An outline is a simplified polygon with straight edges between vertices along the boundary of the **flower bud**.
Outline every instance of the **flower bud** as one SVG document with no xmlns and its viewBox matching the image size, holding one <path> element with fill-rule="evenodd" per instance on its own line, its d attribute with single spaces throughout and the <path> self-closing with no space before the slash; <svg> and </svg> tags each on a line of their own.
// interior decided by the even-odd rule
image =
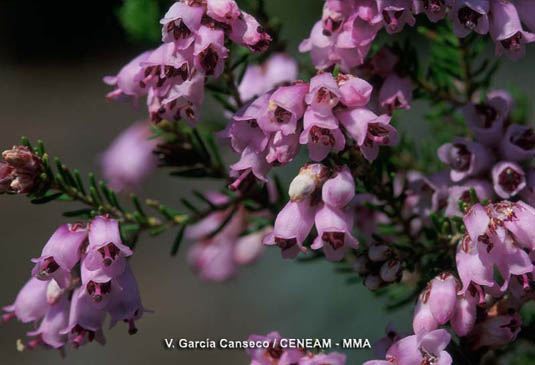
<svg viewBox="0 0 535 365">
<path fill-rule="evenodd" d="M 391 282 L 395 281 L 398 277 L 400 272 L 401 266 L 401 265 L 400 261 L 396 260 L 389 260 L 382 265 L 380 269 L 380 275 L 381 279 L 388 283 Z"/>
<path fill-rule="evenodd" d="M 440 325 L 444 324 L 452 317 L 455 307 L 457 295 L 457 281 L 450 273 L 443 273 L 433 279 L 430 283 L 429 306 L 433 316 Z"/>
<path fill-rule="evenodd" d="M 36 186 L 41 174 L 43 171 L 43 165 L 40 157 L 31 152 L 27 147 L 21 146 L 14 146 L 13 149 L 4 151 L 1 155 L 7 163 L 7 165 L 0 166 L 0 192 L 4 191 L 1 186 L 9 184 L 7 191 L 20 194 L 31 192 Z"/>
<path fill-rule="evenodd" d="M 429 289 L 426 289 L 420 296 L 415 308 L 413 320 L 413 329 L 416 334 L 426 333 L 438 328 L 439 324 L 432 314 L 430 310 L 429 301 Z"/>
<path fill-rule="evenodd" d="M 381 262 L 387 260 L 390 255 L 392 251 L 388 246 L 384 245 L 380 245 L 374 244 L 369 247 L 368 253 L 368 257 L 369 257 L 371 261 L 377 262 Z"/>
<path fill-rule="evenodd" d="M 365 255 L 361 255 L 356 258 L 356 259 L 353 264 L 353 268 L 357 273 L 361 274 L 365 274 L 369 272 L 368 266 L 369 262 L 369 258 Z"/>
<path fill-rule="evenodd" d="M 452 328 L 459 337 L 463 337 L 467 335 L 473 328 L 477 317 L 477 308 L 478 296 L 477 292 L 473 294 L 469 289 L 464 295 L 458 297 L 455 305 L 453 317 L 450 320 L 450 324 Z"/>
<path fill-rule="evenodd" d="M 289 196 L 292 201 L 299 202 L 318 191 L 326 180 L 328 173 L 328 168 L 320 164 L 308 164 L 301 168 L 299 173 L 292 181 L 289 188 Z"/>
<path fill-rule="evenodd" d="M 327 180 L 323 186 L 322 191 L 322 199 L 325 203 L 334 207 L 343 208 L 352 200 L 355 195 L 355 182 L 351 173 L 347 166 L 343 166 L 339 172 L 337 172 L 333 178 Z"/>
<path fill-rule="evenodd" d="M 381 279 L 378 275 L 370 274 L 364 279 L 364 285 L 370 290 L 376 290 L 380 288 L 382 284 L 383 283 Z"/>
</svg>

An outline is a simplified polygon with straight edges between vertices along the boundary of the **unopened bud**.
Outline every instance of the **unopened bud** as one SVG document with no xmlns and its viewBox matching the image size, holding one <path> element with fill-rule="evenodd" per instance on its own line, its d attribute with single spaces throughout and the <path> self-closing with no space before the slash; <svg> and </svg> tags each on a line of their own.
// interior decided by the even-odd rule
<svg viewBox="0 0 535 365">
<path fill-rule="evenodd" d="M 400 261 L 396 260 L 389 260 L 382 265 L 380 271 L 380 278 L 386 282 L 392 282 L 396 280 L 398 278 L 401 266 L 401 265 Z"/>
<path fill-rule="evenodd" d="M 383 282 L 382 282 L 381 278 L 377 275 L 374 275 L 372 274 L 365 277 L 364 284 L 369 290 L 376 290 L 380 288 Z"/>
<path fill-rule="evenodd" d="M 58 301 L 58 300 L 64 292 L 64 290 L 60 288 L 58 284 L 55 279 L 51 279 L 47 287 L 46 293 L 47 303 L 51 305 L 52 305 Z"/>
<path fill-rule="evenodd" d="M 368 251 L 368 255 L 370 259 L 371 260 L 375 262 L 380 262 L 384 261 L 388 259 L 391 253 L 391 249 L 388 246 L 380 244 L 382 245 L 371 245 Z"/>
<path fill-rule="evenodd" d="M 30 151 L 27 147 L 21 146 L 14 146 L 11 150 L 7 150 L 2 153 L 2 156 L 7 163 L 0 166 L 0 192 L 9 191 L 7 192 L 22 193 L 27 193 L 33 190 L 40 176 L 44 169 L 41 158 Z"/>
<path fill-rule="evenodd" d="M 301 168 L 298 175 L 294 178 L 289 187 L 289 195 L 291 200 L 297 202 L 301 201 L 307 197 L 312 195 L 320 189 L 327 178 L 329 173 L 328 168 L 320 164 L 308 164 Z"/>
<path fill-rule="evenodd" d="M 368 267 L 369 261 L 368 257 L 365 255 L 360 255 L 360 256 L 356 258 L 355 262 L 353 264 L 353 268 L 356 272 L 360 274 L 364 274 L 368 273 L 369 269 Z"/>
</svg>

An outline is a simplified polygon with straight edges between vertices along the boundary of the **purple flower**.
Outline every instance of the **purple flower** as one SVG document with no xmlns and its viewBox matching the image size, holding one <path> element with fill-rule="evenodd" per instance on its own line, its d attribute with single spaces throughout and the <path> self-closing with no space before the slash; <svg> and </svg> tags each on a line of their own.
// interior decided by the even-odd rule
<svg viewBox="0 0 535 365">
<path fill-rule="evenodd" d="M 143 77 L 144 67 L 142 64 L 153 52 L 153 50 L 149 50 L 139 55 L 122 68 L 116 76 L 107 76 L 102 79 L 108 85 L 116 86 L 116 89 L 107 94 L 107 98 L 116 100 L 120 99 L 133 100 L 135 104 L 137 102 L 137 98 L 146 94 L 148 90 L 145 84 L 140 84 L 140 81 Z"/>
<path fill-rule="evenodd" d="M 515 5 L 518 11 L 519 16 L 523 23 L 527 26 L 530 31 L 535 32 L 535 20 L 533 16 L 535 13 L 535 3 L 530 0 L 516 0 Z"/>
<path fill-rule="evenodd" d="M 104 175 L 109 184 L 109 186 L 116 190 L 122 190 L 126 188 L 134 188 L 139 187 L 141 183 L 155 168 L 157 163 L 157 159 L 153 152 L 158 143 L 157 139 L 149 139 L 151 132 L 147 123 L 138 122 L 132 125 L 121 133 L 112 143 L 102 155 L 101 160 Z"/>
<path fill-rule="evenodd" d="M 238 6 L 234 0 L 207 0 L 207 9 L 206 14 L 210 17 L 220 22 L 225 23 L 231 24 L 242 14 Z"/>
<path fill-rule="evenodd" d="M 458 137 L 455 137 L 452 143 L 447 143 L 443 145 L 438 149 L 437 154 L 440 160 L 451 168 L 450 175 L 452 182 L 458 182 L 470 176 L 476 176 L 490 167 L 493 161 L 493 157 L 490 151 L 488 150 L 481 144 Z"/>
<path fill-rule="evenodd" d="M 429 298 L 430 291 L 426 289 L 420 295 L 415 307 L 413 319 L 413 329 L 416 334 L 423 334 L 427 333 L 436 329 L 440 326 L 438 322 L 433 315 L 430 309 Z"/>
<path fill-rule="evenodd" d="M 449 14 L 449 18 L 452 20 L 454 28 L 454 33 L 459 37 L 465 37 L 473 31 L 483 35 L 488 33 L 489 29 L 489 18 L 488 14 L 490 10 L 489 0 L 460 0 L 455 2 Z"/>
<path fill-rule="evenodd" d="M 464 214 L 459 207 L 459 201 L 462 201 L 466 203 L 471 203 L 472 200 L 470 191 L 473 188 L 478 199 L 482 201 L 486 199 L 492 200 L 495 195 L 492 185 L 487 180 L 479 179 L 471 179 L 464 182 L 460 185 L 455 185 L 448 188 L 448 204 L 444 213 L 448 216 L 463 216 Z"/>
<path fill-rule="evenodd" d="M 251 364 L 260 365 L 273 365 L 271 364 L 286 365 L 297 364 L 304 355 L 304 351 L 297 349 L 285 349 L 280 346 L 281 336 L 278 332 L 269 332 L 266 336 L 258 335 L 254 335 L 249 336 L 248 341 L 259 342 L 268 342 L 269 346 L 266 348 L 262 347 L 258 348 L 253 347 L 246 350 L 247 354 L 251 357 Z"/>
<path fill-rule="evenodd" d="M 346 166 L 337 167 L 333 177 L 332 175 L 323 185 L 322 192 L 322 199 L 325 204 L 338 208 L 343 208 L 349 204 L 355 196 L 355 181 L 348 167 Z"/>
<path fill-rule="evenodd" d="M 489 316 L 484 320 L 476 325 L 473 331 L 470 335 L 473 351 L 483 347 L 497 348 L 502 347 L 514 341 L 521 329 L 522 321 L 522 317 L 516 312 L 511 313 L 497 314 Z"/>
<path fill-rule="evenodd" d="M 93 302 L 89 296 L 87 296 L 82 288 L 78 288 L 74 290 L 71 301 L 68 326 L 59 333 L 68 335 L 68 340 L 72 347 L 76 349 L 88 342 L 95 340 L 103 345 L 105 344 L 105 340 L 102 329 L 106 313 L 102 310 L 95 307 Z"/>
<path fill-rule="evenodd" d="M 32 271 L 32 275 L 41 280 L 46 280 L 55 279 L 61 288 L 67 287 L 70 282 L 70 272 L 79 261 L 81 255 L 82 245 L 87 239 L 87 231 L 85 227 L 80 224 L 65 224 L 58 228 L 50 238 L 44 247 L 39 258 L 32 259 L 35 265 Z"/>
<path fill-rule="evenodd" d="M 193 43 L 194 35 L 198 30 L 201 24 L 201 20 L 204 13 L 204 7 L 189 5 L 185 3 L 176 1 L 169 9 L 165 15 L 159 22 L 163 25 L 162 30 L 162 42 L 173 42 L 178 49 L 184 49 L 189 47 Z"/>
<path fill-rule="evenodd" d="M 526 179 L 524 171 L 517 163 L 503 161 L 497 163 L 492 170 L 492 177 L 494 189 L 500 198 L 507 199 L 517 195 L 521 191 L 526 187 Z"/>
<path fill-rule="evenodd" d="M 120 321 L 128 323 L 128 333 L 132 335 L 138 332 L 134 322 L 141 318 L 144 312 L 151 312 L 143 307 L 140 296 L 136 280 L 128 264 L 127 264 L 123 273 L 115 279 L 116 281 L 116 288 L 110 295 L 110 297 L 105 309 L 109 313 L 111 318 L 110 323 L 110 328 L 114 327 L 116 323 Z"/>
<path fill-rule="evenodd" d="M 501 146 L 501 151 L 503 158 L 509 161 L 522 161 L 535 157 L 535 133 L 532 127 L 526 125 L 512 124 L 507 129 L 505 135 L 502 140 Z"/>
<path fill-rule="evenodd" d="M 346 365 L 346 355 L 337 352 L 333 352 L 328 354 L 321 353 L 316 355 L 308 355 L 304 357 L 299 360 L 299 365 Z"/>
<path fill-rule="evenodd" d="M 216 135 L 220 138 L 229 138 L 232 149 L 237 153 L 241 153 L 248 147 L 257 152 L 262 152 L 266 147 L 269 140 L 268 136 L 259 126 L 256 119 L 267 106 L 269 95 L 265 95 L 247 104 L 234 115 L 233 120 L 229 123 L 225 129 Z"/>
<path fill-rule="evenodd" d="M 230 166 L 232 171 L 230 175 L 237 178 L 229 187 L 230 190 L 236 191 L 245 180 L 254 176 L 258 179 L 266 183 L 267 181 L 266 175 L 272 167 L 266 162 L 266 152 L 260 153 L 256 152 L 248 145 L 242 152 L 239 161 Z"/>
<path fill-rule="evenodd" d="M 31 278 L 18 293 L 15 302 L 11 305 L 6 306 L 2 308 L 6 313 L 2 315 L 2 322 L 6 322 L 12 318 L 16 317 L 20 321 L 24 323 L 33 322 L 37 321 L 46 314 L 50 306 L 50 305 L 47 301 L 46 292 L 49 285 L 49 282 L 37 279 L 38 278 Z"/>
<path fill-rule="evenodd" d="M 505 119 L 507 118 L 512 104 L 512 97 L 505 91 L 501 90 L 497 90 L 487 94 L 486 100 L 477 104 L 470 103 L 463 107 L 463 112 L 465 116 L 467 124 L 470 128 L 478 141 L 489 146 L 497 146 L 503 137 L 503 127 Z"/>
<path fill-rule="evenodd" d="M 115 277 L 119 275 L 123 272 L 126 265 L 125 257 L 132 255 L 133 252 L 126 246 L 122 242 L 119 229 L 119 224 L 116 220 L 102 216 L 98 216 L 93 219 L 89 226 L 89 245 L 87 248 L 87 256 L 82 260 L 88 270 L 101 270 L 110 277 Z"/>
<path fill-rule="evenodd" d="M 311 199 L 308 198 L 298 202 L 292 201 L 288 202 L 284 208 L 279 213 L 276 218 L 273 232 L 264 237 L 263 243 L 269 245 L 276 245 L 281 249 L 281 253 L 284 258 L 295 258 L 301 250 L 304 254 L 307 250 L 302 245 L 308 235 L 314 224 L 314 218 L 316 210 L 315 206 L 311 204 Z"/>
<path fill-rule="evenodd" d="M 452 7 L 454 0 L 413 0 L 413 10 L 415 14 L 419 14 L 423 12 L 427 15 L 428 19 L 432 22 L 437 22 L 445 17 L 448 7 Z"/>
<path fill-rule="evenodd" d="M 392 346 L 392 344 L 396 342 L 401 338 L 400 335 L 392 323 L 388 323 L 385 329 L 386 336 L 380 339 L 373 343 L 373 351 L 376 356 L 381 357 L 385 357 L 388 349 Z"/>
<path fill-rule="evenodd" d="M 244 75 L 238 87 L 241 99 L 247 101 L 259 96 L 276 87 L 282 86 L 293 82 L 297 80 L 298 72 L 298 66 L 296 61 L 288 55 L 283 53 L 276 53 L 271 56 L 263 65 L 249 65 L 246 70 Z"/>
<path fill-rule="evenodd" d="M 491 10 L 492 14 L 490 28 L 490 34 L 496 45 L 496 55 L 500 55 L 505 52 L 507 56 L 513 60 L 517 60 L 525 54 L 525 44 L 530 43 L 535 41 L 535 35 L 531 33 L 524 31 L 516 8 L 514 3 L 501 0 L 491 0 Z"/>
<path fill-rule="evenodd" d="M 347 131 L 355 140 L 364 156 L 368 161 L 372 161 L 377 157 L 379 150 L 379 146 L 385 145 L 388 146 L 393 146 L 397 144 L 397 130 L 389 124 L 391 118 L 387 115 L 382 115 L 378 116 L 366 108 L 349 108 L 349 109 L 338 112 L 337 116 Z"/>
<path fill-rule="evenodd" d="M 327 0 L 324 4 L 322 16 L 323 28 L 325 35 L 329 36 L 339 31 L 341 28 L 347 17 L 354 9 L 354 3 L 343 0 Z"/>
<path fill-rule="evenodd" d="M 67 340 L 67 335 L 61 332 L 68 326 L 69 320 L 70 303 L 66 295 L 63 295 L 58 302 L 50 306 L 38 329 L 27 333 L 30 336 L 38 336 L 38 339 L 33 341 L 41 342 L 55 349 L 62 348 L 65 344 Z"/>
<path fill-rule="evenodd" d="M 297 154 L 299 150 L 299 135 L 297 132 L 296 134 L 284 135 L 280 130 L 272 135 L 267 146 L 267 151 L 266 160 L 270 165 L 275 166 L 282 166 L 287 164 L 292 161 Z"/>
<path fill-rule="evenodd" d="M 240 45 L 246 46 L 253 52 L 264 52 L 269 46 L 272 39 L 271 37 L 252 15 L 242 11 L 241 13 L 241 17 L 234 21 L 231 26 L 232 30 L 229 36 L 230 39 Z"/>
<path fill-rule="evenodd" d="M 324 204 L 316 213 L 315 218 L 315 223 L 318 235 L 310 247 L 315 250 L 322 248 L 328 261 L 339 261 L 343 259 L 348 248 L 352 248 L 356 249 L 359 247 L 358 242 L 351 234 L 353 226 L 353 213 L 352 209 L 346 209 L 344 210 Z"/>
<path fill-rule="evenodd" d="M 267 109 L 260 119 L 258 119 L 258 123 L 264 132 L 276 132 L 280 130 L 285 135 L 296 133 L 297 127 L 297 121 L 304 115 L 305 107 L 304 98 L 309 89 L 308 83 L 297 82 L 292 85 L 278 88 L 270 97 Z"/>
<path fill-rule="evenodd" d="M 387 47 L 382 47 L 374 56 L 370 61 L 370 65 L 372 70 L 372 73 L 381 77 L 385 78 L 393 72 L 399 62 L 399 57 L 394 53 Z"/>
<path fill-rule="evenodd" d="M 337 83 L 331 73 L 326 73 L 320 72 L 310 80 L 309 91 L 305 98 L 306 103 L 315 111 L 326 113 L 332 110 L 338 103 L 340 99 L 340 91 Z"/>
<path fill-rule="evenodd" d="M 408 24 L 413 27 L 415 23 L 415 19 L 412 14 L 410 0 L 378 0 L 379 11 L 382 15 L 386 31 L 390 34 L 397 33 L 403 30 L 404 25 Z"/>
<path fill-rule="evenodd" d="M 199 275 L 202 280 L 209 281 L 226 281 L 236 273 L 237 266 L 234 260 L 234 243 L 237 236 L 230 237 L 226 235 L 219 237 L 215 237 L 212 239 L 196 242 L 188 253 L 188 260 L 194 269 Z"/>
<path fill-rule="evenodd" d="M 422 217 L 427 218 L 431 212 L 435 212 L 447 206 L 448 193 L 448 189 L 450 181 L 450 175 L 448 170 L 444 170 L 428 177 L 423 175 L 419 172 L 411 171 L 407 174 L 408 188 L 406 192 L 407 197 L 405 201 L 405 208 L 409 214 L 416 214 Z"/>
<path fill-rule="evenodd" d="M 412 101 L 412 92 L 413 86 L 410 77 L 400 77 L 392 72 L 384 81 L 379 93 L 379 102 L 383 111 L 391 115 L 395 109 L 400 109 L 408 110 Z"/>
<path fill-rule="evenodd" d="M 194 64 L 196 69 L 209 76 L 212 75 L 216 78 L 222 73 L 224 66 L 224 61 L 228 56 L 228 50 L 224 45 L 224 31 L 217 29 L 213 29 L 207 26 L 201 25 L 196 35 L 194 46 Z"/>
<path fill-rule="evenodd" d="M 272 227 L 266 227 L 265 229 L 240 237 L 236 242 L 233 254 L 234 256 L 234 261 L 240 265 L 247 265 L 251 264 L 257 260 L 264 252 L 265 246 L 261 243 L 264 236 L 272 231 Z"/>
<path fill-rule="evenodd" d="M 406 337 L 394 343 L 387 352 L 386 359 L 389 363 L 403 365 L 424 364 L 428 363 L 431 364 L 450 365 L 452 362 L 452 358 L 445 350 L 451 339 L 450 333 L 443 329 L 437 329 L 432 331 Z M 365 363 L 368 365 L 375 365 L 384 364 L 379 361 Z"/>
</svg>

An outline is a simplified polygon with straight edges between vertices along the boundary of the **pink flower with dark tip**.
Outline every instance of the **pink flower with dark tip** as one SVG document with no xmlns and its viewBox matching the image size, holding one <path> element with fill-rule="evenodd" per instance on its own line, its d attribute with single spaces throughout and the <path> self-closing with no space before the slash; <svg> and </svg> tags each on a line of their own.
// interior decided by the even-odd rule
<svg viewBox="0 0 535 365">
<path fill-rule="evenodd" d="M 299 134 L 297 133 L 288 135 L 284 135 L 280 130 L 272 135 L 267 146 L 267 151 L 266 160 L 270 165 L 275 166 L 282 166 L 287 164 L 292 161 L 297 154 L 300 148 L 299 141 Z"/>
<path fill-rule="evenodd" d="M 102 331 L 102 327 L 104 323 L 106 312 L 95 307 L 93 302 L 89 296 L 85 294 L 82 288 L 78 288 L 74 290 L 72 297 L 69 316 L 68 326 L 59 333 L 68 335 L 68 341 L 75 350 L 88 342 L 96 341 L 103 345 L 105 344 L 105 339 Z"/>
<path fill-rule="evenodd" d="M 339 73 L 336 79 L 338 85 L 340 96 L 340 101 L 345 105 L 349 107 L 363 107 L 369 103 L 373 88 L 367 81 L 349 74 L 345 74 Z"/>
<path fill-rule="evenodd" d="M 535 34 L 524 31 L 521 23 L 520 18 L 514 3 L 508 1 L 498 0 L 491 0 L 491 10 L 492 14 L 490 28 L 490 33 L 492 38 L 495 42 L 496 48 L 495 55 L 500 55 L 504 53 L 513 60 L 517 60 L 525 54 L 525 44 L 530 43 L 535 41 Z"/>
<path fill-rule="evenodd" d="M 432 22 L 437 22 L 445 17 L 449 7 L 453 6 L 454 0 L 413 0 L 413 10 L 415 14 L 419 14 L 423 12 L 427 15 L 428 19 Z"/>
<path fill-rule="evenodd" d="M 246 46 L 253 52 L 264 52 L 269 46 L 271 44 L 272 38 L 254 17 L 243 11 L 241 13 L 241 17 L 237 19 L 231 24 L 232 30 L 229 35 L 230 39 L 240 45 Z"/>
<path fill-rule="evenodd" d="M 316 206 L 311 203 L 311 198 L 307 198 L 298 202 L 290 201 L 286 205 L 279 213 L 276 218 L 273 232 L 264 237 L 263 243 L 269 245 L 275 245 L 279 247 L 284 258 L 295 258 L 301 252 L 305 253 L 307 249 L 303 247 L 303 243 L 314 225 L 314 218 L 316 210 Z"/>
<path fill-rule="evenodd" d="M 39 258 L 32 259 L 35 265 L 32 271 L 32 275 L 41 280 L 46 280 L 55 279 L 61 288 L 68 286 L 70 282 L 70 272 L 79 261 L 81 256 L 82 245 L 87 241 L 87 231 L 84 225 L 78 224 L 65 224 L 58 228 L 50 238 L 44 247 Z"/>
<path fill-rule="evenodd" d="M 386 31 L 390 34 L 397 33 L 403 30 L 405 24 L 412 26 L 414 26 L 416 21 L 412 13 L 411 8 L 410 0 L 378 0 L 379 11 L 383 17 L 383 21 Z"/>
<path fill-rule="evenodd" d="M 497 163 L 493 168 L 491 173 L 495 192 L 500 197 L 504 199 L 508 199 L 516 195 L 526 187 L 526 180 L 525 173 L 519 165 L 513 162 L 502 161 Z"/>
<path fill-rule="evenodd" d="M 316 111 L 326 113 L 333 109 L 338 104 L 341 94 L 338 85 L 331 73 L 326 73 L 320 72 L 310 80 L 309 91 L 305 98 L 306 103 L 310 106 L 310 108 Z"/>
<path fill-rule="evenodd" d="M 126 257 L 134 254 L 129 248 L 122 243 L 120 234 L 118 221 L 104 216 L 98 216 L 93 219 L 89 226 L 89 245 L 87 248 L 87 256 L 83 259 L 83 263 L 90 271 L 101 270 L 110 277 L 115 277 L 119 275 L 123 272 L 126 265 Z"/>
<path fill-rule="evenodd" d="M 213 29 L 207 26 L 202 25 L 197 32 L 195 39 L 193 57 L 194 55 L 194 64 L 196 69 L 208 76 L 214 76 L 216 79 L 222 73 L 224 66 L 224 61 L 228 56 L 228 50 L 224 45 L 224 31 L 217 29 Z"/>
<path fill-rule="evenodd" d="M 242 14 L 238 6 L 234 0 L 207 0 L 206 2 L 207 6 L 206 15 L 218 21 L 224 23 L 231 24 Z"/>
<path fill-rule="evenodd" d="M 183 2 L 176 1 L 169 9 L 165 15 L 160 21 L 162 25 L 162 41 L 168 43 L 173 42 L 178 49 L 184 49 L 189 47 L 194 41 L 194 35 L 199 29 L 204 12 L 204 8 L 200 6 L 189 5 Z"/>
<path fill-rule="evenodd" d="M 353 211 L 351 208 L 341 209 L 324 204 L 316 213 L 315 218 L 315 223 L 318 235 L 310 247 L 315 250 L 322 248 L 328 261 L 339 261 L 343 259 L 348 248 L 357 249 L 359 246 L 358 241 L 351 234 L 353 227 Z"/>
<path fill-rule="evenodd" d="M 324 203 L 332 207 L 339 208 L 344 208 L 352 201 L 355 196 L 355 180 L 352 175 L 351 172 L 347 166 L 341 166 L 336 168 L 334 174 L 323 184 L 322 191 L 322 199 Z"/>
<path fill-rule="evenodd" d="M 500 151 L 503 156 L 503 158 L 509 161 L 523 161 L 535 157 L 535 132 L 532 127 L 527 125 L 511 124 L 508 127 L 502 140 Z"/>
<path fill-rule="evenodd" d="M 382 115 L 378 116 L 371 111 L 365 108 L 352 108 L 340 111 L 336 114 L 342 124 L 350 135 L 354 138 L 365 158 L 369 161 L 373 161 L 378 155 L 380 146 L 393 146 L 397 144 L 397 130 L 389 124 L 391 118 L 387 115 Z"/>
<path fill-rule="evenodd" d="M 322 161 L 328 155 L 331 150 L 342 151 L 345 146 L 345 138 L 338 125 L 338 122 L 330 110 L 323 112 L 316 111 L 310 106 L 304 114 L 304 129 L 299 138 L 300 144 L 307 144 L 309 148 L 309 155 L 312 160 L 317 161 Z"/>
<path fill-rule="evenodd" d="M 514 341 L 521 329 L 522 323 L 522 317 L 517 312 L 513 312 L 489 316 L 484 320 L 476 325 L 470 336 L 473 351 L 484 347 L 497 348 L 502 347 Z"/>
<path fill-rule="evenodd" d="M 63 295 L 58 302 L 50 306 L 38 329 L 28 332 L 28 336 L 38 336 L 37 339 L 32 341 L 34 343 L 43 343 L 53 348 L 58 349 L 63 347 L 67 341 L 67 335 L 61 332 L 68 326 L 69 320 L 70 303 L 66 295 Z"/>
</svg>

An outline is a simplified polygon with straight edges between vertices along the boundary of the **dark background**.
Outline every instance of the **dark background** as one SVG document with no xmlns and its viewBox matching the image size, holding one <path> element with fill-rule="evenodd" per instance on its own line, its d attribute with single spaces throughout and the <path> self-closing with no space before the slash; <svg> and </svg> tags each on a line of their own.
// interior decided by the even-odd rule
<svg viewBox="0 0 535 365">
<path fill-rule="evenodd" d="M 130 337 L 123 325 L 106 332 L 108 343 L 104 348 L 94 343 L 75 351 L 69 349 L 65 363 L 80 364 L 154 363 L 169 364 L 247 364 L 249 358 L 240 350 L 165 351 L 161 342 L 164 337 L 198 339 L 213 338 L 245 339 L 252 333 L 264 334 L 275 329 L 288 337 L 323 338 L 367 338 L 374 340 L 382 336 L 386 323 L 392 319 L 404 332 L 410 329 L 410 308 L 394 314 L 380 311 L 382 299 L 377 299 L 360 285 L 347 285 L 329 262 L 305 264 L 282 260 L 277 249 L 270 250 L 257 265 L 242 270 L 237 278 L 226 284 L 207 284 L 200 281 L 188 267 L 185 258 L 187 244 L 175 259 L 168 256 L 173 236 L 168 233 L 155 239 L 142 238 L 131 263 L 138 280 L 145 306 L 156 311 L 138 322 L 139 334 Z M 110 89 L 100 81 L 103 76 L 116 73 L 119 68 L 147 46 L 129 42 L 114 14 L 121 1 L 102 0 L 89 2 L 57 1 L 1 1 L 0 6 L 0 146 L 5 149 L 17 144 L 22 134 L 33 140 L 43 139 L 50 154 L 60 156 L 64 162 L 83 171 L 98 171 L 98 156 L 119 132 L 133 122 L 145 117 L 146 111 L 142 102 L 136 111 L 130 105 L 106 101 L 104 96 Z M 76 208 L 74 203 L 55 203 L 42 206 L 30 206 L 27 198 L 2 196 L 0 200 L 0 235 L 2 242 L 0 273 L 0 304 L 10 304 L 29 276 L 32 265 L 29 258 L 38 256 L 42 247 L 57 226 L 65 222 L 60 213 Z M 290 40 L 288 49 L 295 54 L 297 46 L 320 16 L 322 0 L 268 0 L 268 12 L 278 16 L 285 25 L 282 36 Z M 0 330 L 0 355 L 2 364 L 56 364 L 61 362 L 58 352 L 39 350 L 29 353 L 17 353 L 15 343 L 17 338 L 23 338 L 29 327 L 12 321 Z M 169 206 L 176 206 L 190 187 L 179 180 L 169 178 L 165 171 L 157 171 L 146 184 L 140 195 L 165 201 Z M 527 57 L 515 64 L 506 60 L 497 82 L 502 86 L 518 83 L 526 92 L 533 89 L 533 57 Z M 425 137 L 426 130 L 420 121 L 425 108 L 417 102 L 412 111 L 403 116 L 402 129 Z M 348 352 L 350 365 L 372 358 L 371 351 L 354 350 Z M 210 106 L 205 115 L 219 116 L 221 111 Z M 294 164 L 286 177 L 291 177 L 298 164 Z"/>
</svg>

